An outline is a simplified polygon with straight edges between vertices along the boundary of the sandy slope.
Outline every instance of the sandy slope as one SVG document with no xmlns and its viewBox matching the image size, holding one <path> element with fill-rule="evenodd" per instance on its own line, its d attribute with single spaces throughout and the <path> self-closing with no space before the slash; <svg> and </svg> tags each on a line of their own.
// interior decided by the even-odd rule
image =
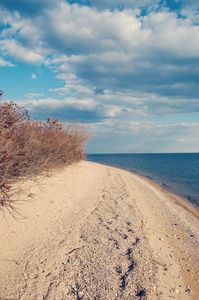
<svg viewBox="0 0 199 300">
<path fill-rule="evenodd" d="M 81 162 L 40 181 L 40 186 L 30 182 L 23 183 L 27 187 L 33 185 L 30 189 L 20 195 L 21 200 L 27 200 L 22 202 L 20 214 L 24 217 L 17 221 L 5 212 L 0 221 L 1 235 L 0 254 L 1 261 L 0 274 L 1 285 L 0 290 L 0 299 L 108 299 L 198 299 L 199 271 L 198 251 L 199 231 L 199 225 L 198 218 L 191 212 L 180 206 L 177 198 L 162 190 L 157 186 L 138 176 L 126 171 L 88 162 Z"/>
</svg>

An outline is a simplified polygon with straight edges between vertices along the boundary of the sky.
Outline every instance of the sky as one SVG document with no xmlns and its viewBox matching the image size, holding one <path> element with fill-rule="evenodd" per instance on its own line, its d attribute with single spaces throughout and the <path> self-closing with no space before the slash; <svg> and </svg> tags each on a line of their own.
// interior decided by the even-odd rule
<svg viewBox="0 0 199 300">
<path fill-rule="evenodd" d="M 199 152 L 199 0 L 89 0 L 70 1 L 58 0 L 0 0 L 0 88 L 4 93 L 2 100 L 15 102 L 28 109 L 32 119 L 44 121 L 49 117 L 53 119 L 58 117 L 61 122 L 77 122 L 85 126 L 92 135 L 87 145 L 86 152 L 91 153 L 157 153 L 180 152 Z"/>
</svg>

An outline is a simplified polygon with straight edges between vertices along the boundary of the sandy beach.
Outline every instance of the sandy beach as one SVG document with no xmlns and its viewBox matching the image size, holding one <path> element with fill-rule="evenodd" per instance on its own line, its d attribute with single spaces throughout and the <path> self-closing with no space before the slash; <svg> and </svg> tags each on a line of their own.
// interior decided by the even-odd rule
<svg viewBox="0 0 199 300">
<path fill-rule="evenodd" d="M 139 176 L 127 171 L 86 161 L 82 161 L 53 174 L 49 177 L 39 178 L 35 181 L 27 181 L 19 185 L 21 189 L 26 189 L 18 197 L 15 206 L 20 209 L 18 214 L 13 217 L 5 210 L 1 213 L 0 226 L 1 230 L 0 257 L 1 264 L 0 271 L 0 299 L 7 300 L 24 299 L 60 299 L 105 299 L 109 300 L 120 299 L 198 299 L 199 291 L 199 231 L 198 212 L 193 209 L 179 198 L 163 190 L 158 186 Z"/>
</svg>

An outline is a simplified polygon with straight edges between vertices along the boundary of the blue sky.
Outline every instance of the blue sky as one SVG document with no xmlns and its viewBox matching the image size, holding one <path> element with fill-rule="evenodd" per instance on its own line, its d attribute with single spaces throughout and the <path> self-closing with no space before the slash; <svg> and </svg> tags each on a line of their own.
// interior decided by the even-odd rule
<svg viewBox="0 0 199 300">
<path fill-rule="evenodd" d="M 154 0 L 83 0 L 79 1 L 47 0 L 1 0 L 0 5 L 0 89 L 4 91 L 3 100 L 14 101 L 28 109 L 32 118 L 44 121 L 49 117 L 58 118 L 62 121 L 76 121 L 84 125 L 93 133 L 86 152 L 94 153 L 199 152 L 199 2 L 195 0 L 168 0 L 164 1 Z"/>
</svg>

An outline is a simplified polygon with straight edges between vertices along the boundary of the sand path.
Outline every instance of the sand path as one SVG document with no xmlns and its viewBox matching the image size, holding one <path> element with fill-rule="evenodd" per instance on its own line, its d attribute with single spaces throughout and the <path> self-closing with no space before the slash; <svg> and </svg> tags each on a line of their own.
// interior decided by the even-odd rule
<svg viewBox="0 0 199 300">
<path fill-rule="evenodd" d="M 1 232 L 0 257 L 1 264 L 0 273 L 1 286 L 0 291 L 0 299 L 71 299 L 165 299 L 198 299 L 199 289 L 199 263 L 198 258 L 199 224 L 197 216 L 180 205 L 179 199 L 173 196 L 146 180 L 132 173 L 122 170 L 89 162 L 81 162 L 40 181 L 40 185 L 35 185 L 31 182 L 24 182 L 25 187 L 31 185 L 30 189 L 20 195 L 21 200 L 28 199 L 22 203 L 20 214 L 24 217 L 18 221 L 5 212 L 0 221 Z"/>
</svg>

